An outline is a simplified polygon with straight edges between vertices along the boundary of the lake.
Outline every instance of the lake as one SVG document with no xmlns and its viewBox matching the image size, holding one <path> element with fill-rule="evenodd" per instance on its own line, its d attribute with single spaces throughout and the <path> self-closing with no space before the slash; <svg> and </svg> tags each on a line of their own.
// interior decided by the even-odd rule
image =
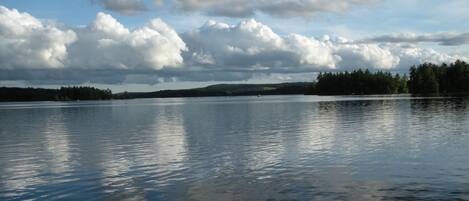
<svg viewBox="0 0 469 201">
<path fill-rule="evenodd" d="M 196 201 L 253 200 L 265 201 L 296 200 L 469 200 L 469 98 L 415 98 L 403 96 L 263 96 L 259 97 L 223 97 L 121 100 L 109 101 L 0 103 L 0 200 L 192 200 Z"/>
</svg>

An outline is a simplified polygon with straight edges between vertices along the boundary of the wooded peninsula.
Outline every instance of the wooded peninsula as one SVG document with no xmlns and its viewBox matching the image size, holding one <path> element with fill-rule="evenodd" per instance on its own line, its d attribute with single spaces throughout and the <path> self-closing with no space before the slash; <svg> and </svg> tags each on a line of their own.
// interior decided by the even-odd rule
<svg viewBox="0 0 469 201">
<path fill-rule="evenodd" d="M 221 84 L 200 88 L 177 90 L 164 90 L 152 92 L 126 92 L 113 94 L 111 90 L 107 89 L 103 90 L 92 87 L 62 87 L 58 89 L 24 88 L 16 88 L 0 87 L 0 101 L 55 101 L 88 100 L 126 99 L 141 98 L 195 97 L 220 96 L 274 95 L 291 95 L 295 94 L 314 95 L 360 95 L 383 94 L 398 94 L 407 93 L 419 95 L 465 94 L 469 94 L 469 64 L 463 61 L 457 61 L 450 64 L 444 64 L 438 65 L 430 63 L 425 63 L 417 66 L 413 66 L 409 69 L 409 73 L 403 75 L 380 71 L 376 72 L 372 72 L 368 70 L 357 70 L 350 72 L 334 72 L 320 73 L 315 82 L 307 82 L 272 84 Z"/>
</svg>

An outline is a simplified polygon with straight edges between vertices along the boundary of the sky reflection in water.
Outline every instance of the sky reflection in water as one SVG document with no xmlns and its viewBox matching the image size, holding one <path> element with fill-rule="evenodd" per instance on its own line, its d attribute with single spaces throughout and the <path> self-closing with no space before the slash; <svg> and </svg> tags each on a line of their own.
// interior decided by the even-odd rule
<svg viewBox="0 0 469 201">
<path fill-rule="evenodd" d="M 466 155 L 469 151 L 468 99 L 460 98 L 436 98 L 416 99 L 401 96 L 331 97 L 303 96 L 271 96 L 267 97 L 231 97 L 172 99 L 147 99 L 123 101 L 62 103 L 0 103 L 0 200 L 27 199 L 55 200 L 60 199 L 91 200 L 114 199 L 149 200 L 386 200 L 392 199 L 411 200 L 425 200 L 431 198 L 442 200 L 469 199 L 469 159 Z"/>
</svg>

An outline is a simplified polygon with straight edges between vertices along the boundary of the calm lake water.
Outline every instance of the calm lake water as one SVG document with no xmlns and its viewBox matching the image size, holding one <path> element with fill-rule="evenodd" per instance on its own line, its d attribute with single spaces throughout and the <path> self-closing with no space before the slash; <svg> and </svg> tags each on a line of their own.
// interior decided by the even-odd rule
<svg viewBox="0 0 469 201">
<path fill-rule="evenodd" d="M 125 100 L 119 101 L 6 103 L 0 103 L 0 200 L 23 200 L 27 199 L 58 200 L 196 200 L 202 201 L 245 200 L 273 201 L 288 200 L 469 200 L 469 98 L 413 98 L 402 96 L 345 96 L 329 97 L 307 96 L 265 96 L 261 97 L 231 97 Z"/>
</svg>

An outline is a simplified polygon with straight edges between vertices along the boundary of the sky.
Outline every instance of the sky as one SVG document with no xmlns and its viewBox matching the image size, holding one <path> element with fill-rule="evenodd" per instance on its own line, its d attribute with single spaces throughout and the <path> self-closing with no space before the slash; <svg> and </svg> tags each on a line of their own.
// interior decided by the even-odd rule
<svg viewBox="0 0 469 201">
<path fill-rule="evenodd" d="M 469 61 L 469 1 L 465 0 L 245 0 L 78 0 L 71 1 L 55 0 L 0 0 L 0 86 L 27 86 L 52 88 L 65 85 L 88 85 L 111 89 L 115 92 L 126 91 L 151 91 L 163 89 L 188 88 L 218 83 L 267 83 L 313 81 L 318 72 L 342 71 L 363 68 L 402 73 L 406 73 L 410 66 L 427 62 L 438 63 L 448 63 L 458 60 Z"/>
</svg>

